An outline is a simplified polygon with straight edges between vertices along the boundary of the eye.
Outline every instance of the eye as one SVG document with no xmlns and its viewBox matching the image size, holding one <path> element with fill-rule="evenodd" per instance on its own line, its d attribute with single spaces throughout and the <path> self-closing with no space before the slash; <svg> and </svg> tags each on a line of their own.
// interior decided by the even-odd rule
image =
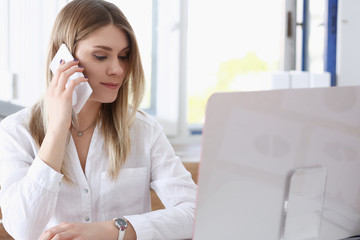
<svg viewBox="0 0 360 240">
<path fill-rule="evenodd" d="M 129 55 L 125 55 L 123 56 L 119 56 L 117 57 L 121 60 L 127 60 L 129 57 Z"/>
<path fill-rule="evenodd" d="M 106 56 L 98 55 L 94 55 L 95 58 L 100 61 L 105 60 L 107 57 Z"/>
</svg>

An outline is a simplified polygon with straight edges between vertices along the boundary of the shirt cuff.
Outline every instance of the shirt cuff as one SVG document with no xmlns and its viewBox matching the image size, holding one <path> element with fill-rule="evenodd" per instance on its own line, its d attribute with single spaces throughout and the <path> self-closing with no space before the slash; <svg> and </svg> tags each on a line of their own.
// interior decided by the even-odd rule
<svg viewBox="0 0 360 240">
<path fill-rule="evenodd" d="M 37 156 L 32 163 L 28 172 L 29 177 L 30 177 L 43 187 L 53 192 L 58 192 L 60 188 L 60 184 L 64 175 L 59 173 L 50 167 Z"/>
<path fill-rule="evenodd" d="M 133 215 L 129 216 L 125 216 L 123 217 L 129 221 L 133 227 L 135 231 L 137 236 L 137 240 L 149 240 L 153 239 L 153 234 L 154 230 L 153 227 L 146 217 L 142 215 Z"/>
</svg>

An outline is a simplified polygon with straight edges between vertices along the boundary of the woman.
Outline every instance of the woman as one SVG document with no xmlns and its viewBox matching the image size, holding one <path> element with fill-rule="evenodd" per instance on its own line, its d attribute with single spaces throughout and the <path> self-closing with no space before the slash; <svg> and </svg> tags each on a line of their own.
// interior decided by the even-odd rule
<svg viewBox="0 0 360 240">
<path fill-rule="evenodd" d="M 74 0 L 62 9 L 55 22 L 51 37 L 47 61 L 48 65 L 62 43 L 66 43 L 76 60 L 64 63 L 62 60 L 60 66 L 54 75 L 47 68 L 47 91 L 43 99 L 31 108 L 25 109 L 3 120 L 0 126 L 1 141 L 0 174 L 0 201 L 5 229 L 16 239 L 22 240 L 31 239 L 183 239 L 191 237 L 194 217 L 196 186 L 180 161 L 175 155 L 159 124 L 151 117 L 138 110 L 142 97 L 144 85 L 144 76 L 134 32 L 122 12 L 115 5 L 99 0 Z M 94 91 L 78 115 L 74 115 L 72 109 L 72 95 L 75 87 L 86 80 Z M 154 189 L 167 209 L 151 212 L 150 188 Z M 72 80 L 66 85 L 67 80 L 74 72 L 82 72 L 87 77 L 80 77 Z"/>
</svg>

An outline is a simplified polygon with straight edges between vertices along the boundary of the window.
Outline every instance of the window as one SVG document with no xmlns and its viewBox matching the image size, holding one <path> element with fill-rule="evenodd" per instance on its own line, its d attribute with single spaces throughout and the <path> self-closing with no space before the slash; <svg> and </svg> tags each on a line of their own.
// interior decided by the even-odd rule
<svg viewBox="0 0 360 240">
<path fill-rule="evenodd" d="M 284 0 L 269 0 L 225 0 L 221 1 L 193 0 L 125 0 L 121 1 L 109 0 L 118 6 L 124 12 L 135 31 L 139 45 L 147 81 L 146 94 L 142 108 L 157 117 L 169 136 L 186 135 L 190 132 L 188 127 L 200 127 L 204 121 L 205 106 L 210 95 L 217 91 L 244 91 L 270 89 L 270 74 L 282 68 L 281 58 L 283 53 L 284 17 Z M 6 54 L 1 56 L 0 60 L 9 76 L 14 92 L 12 96 L 18 104 L 26 106 L 35 102 L 42 95 L 44 83 L 43 76 L 47 42 L 56 13 L 70 0 L 39 1 L 30 4 L 25 0 L 14 1 L 1 1 L 1 8 L 4 13 L 0 18 L 7 20 L 0 23 L 0 28 L 9 34 L 1 36 L 0 49 Z"/>
<path fill-rule="evenodd" d="M 44 67 L 47 47 L 52 25 L 55 19 L 57 12 L 69 1 L 63 0 L 41 1 L 34 1 L 20 0 L 16 1 L 4 0 L 0 2 L 0 33 L 0 52 L 2 53 L 0 57 L 0 72 L 1 76 L 0 83 L 0 97 L 2 100 L 11 101 L 23 106 L 28 106 L 33 104 L 43 93 L 44 85 Z"/>
<path fill-rule="evenodd" d="M 309 23 L 309 38 L 308 42 L 309 50 L 308 48 L 309 54 L 309 61 L 308 70 L 311 72 L 323 72 L 325 68 L 324 65 L 325 29 L 325 12 L 326 0 L 318 0 L 316 1 L 309 1 L 309 17 L 308 15 Z"/>
<path fill-rule="evenodd" d="M 209 96 L 216 91 L 244 91 L 269 89 L 271 73 L 281 69 L 282 40 L 284 27 L 283 14 L 283 1 L 256 0 L 251 2 L 243 0 L 208 1 L 204 0 L 188 1 L 173 1 L 159 0 L 147 1 L 141 0 L 133 1 L 129 0 L 120 2 L 114 1 L 123 11 L 133 26 L 138 38 L 148 83 L 147 92 L 143 108 L 156 116 L 165 127 L 167 134 L 172 136 L 181 134 L 186 135 L 189 127 L 200 129 L 204 121 L 205 107 Z M 139 5 L 144 6 L 139 10 Z"/>
<path fill-rule="evenodd" d="M 187 90 L 188 98 L 188 124 L 203 124 L 205 109 L 207 100 L 212 93 L 219 91 L 244 91 L 269 89 L 270 73 L 275 71 L 280 70 L 281 44 L 283 25 L 282 19 L 283 15 L 283 5 L 282 1 L 255 0 L 251 1 L 241 0 L 231 0 L 217 1 L 198 0 L 189 2 L 188 35 L 188 86 Z"/>
</svg>

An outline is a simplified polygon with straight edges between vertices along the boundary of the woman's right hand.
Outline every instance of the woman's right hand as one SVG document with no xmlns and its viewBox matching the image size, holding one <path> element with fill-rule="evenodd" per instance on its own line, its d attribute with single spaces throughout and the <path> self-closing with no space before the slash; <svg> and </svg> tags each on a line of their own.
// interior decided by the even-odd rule
<svg viewBox="0 0 360 240">
<path fill-rule="evenodd" d="M 72 98 L 75 87 L 81 83 L 87 81 L 87 78 L 81 77 L 73 79 L 67 83 L 69 77 L 76 72 L 83 72 L 84 68 L 78 66 L 78 60 L 74 60 L 65 63 L 62 61 L 53 78 L 47 90 L 45 98 L 45 103 L 47 111 L 47 118 L 48 122 L 46 134 L 39 151 L 38 156 L 48 165 L 56 171 L 60 172 L 64 155 L 67 137 L 71 126 L 72 106 Z"/>
<path fill-rule="evenodd" d="M 45 101 L 48 117 L 48 130 L 52 131 L 55 130 L 62 131 L 66 131 L 70 128 L 71 124 L 72 106 L 72 100 L 73 92 L 76 86 L 83 82 L 87 81 L 87 78 L 83 77 L 80 77 L 72 80 L 67 83 L 69 77 L 76 72 L 83 72 L 84 68 L 77 66 L 79 63 L 78 59 L 64 63 L 64 61 L 62 60 L 52 79 L 52 80 L 47 90 Z"/>
</svg>

